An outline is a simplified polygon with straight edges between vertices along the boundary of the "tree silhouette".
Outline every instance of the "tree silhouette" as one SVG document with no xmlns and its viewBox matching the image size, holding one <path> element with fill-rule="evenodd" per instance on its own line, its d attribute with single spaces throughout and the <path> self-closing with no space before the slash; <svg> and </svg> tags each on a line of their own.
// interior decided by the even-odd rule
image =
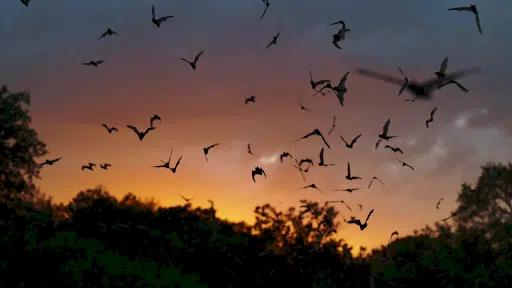
<svg viewBox="0 0 512 288">
<path fill-rule="evenodd" d="M 30 128 L 31 119 L 27 106 L 30 106 L 30 94 L 27 92 L 10 92 L 5 85 L 0 88 L 0 192 L 5 193 L 28 193 L 32 192 L 34 188 L 32 180 L 39 175 L 39 166 L 34 159 L 43 156 L 47 153 L 44 143 L 39 140 L 36 131 Z"/>
<path fill-rule="evenodd" d="M 482 171 L 478 179 L 474 188 L 469 183 L 464 183 L 459 193 L 457 201 L 459 205 L 457 209 L 454 213 L 458 213 L 454 218 L 455 224 L 465 228 L 475 229 L 481 233 L 485 234 L 488 238 L 492 238 L 495 244 L 504 247 L 511 247 L 512 243 L 512 164 L 510 163 L 506 166 L 502 164 L 489 163 L 481 167 Z"/>
</svg>

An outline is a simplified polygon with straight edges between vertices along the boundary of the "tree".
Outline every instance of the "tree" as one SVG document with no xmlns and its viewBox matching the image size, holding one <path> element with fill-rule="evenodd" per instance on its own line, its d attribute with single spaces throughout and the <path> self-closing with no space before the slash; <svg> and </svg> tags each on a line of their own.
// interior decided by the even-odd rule
<svg viewBox="0 0 512 288">
<path fill-rule="evenodd" d="M 503 247 L 510 247 L 512 236 L 512 162 L 506 166 L 501 164 L 489 163 L 481 167 L 482 171 L 474 188 L 470 184 L 464 183 L 460 192 L 457 200 L 459 207 L 453 214 L 458 213 L 455 217 L 455 224 L 460 227 L 473 229 L 484 233 L 495 241 L 495 244 L 503 244 Z"/>
<path fill-rule="evenodd" d="M 25 106 L 30 106 L 30 95 L 27 91 L 13 93 L 8 90 L 6 86 L 0 87 L 0 192 L 5 193 L 13 193 L 17 194 L 33 192 L 35 190 L 32 182 L 35 176 L 38 179 L 40 166 L 36 163 L 35 158 L 44 156 L 47 152 L 45 143 L 39 140 L 38 136 L 35 130 L 30 127 L 31 119 L 28 108 Z"/>
</svg>

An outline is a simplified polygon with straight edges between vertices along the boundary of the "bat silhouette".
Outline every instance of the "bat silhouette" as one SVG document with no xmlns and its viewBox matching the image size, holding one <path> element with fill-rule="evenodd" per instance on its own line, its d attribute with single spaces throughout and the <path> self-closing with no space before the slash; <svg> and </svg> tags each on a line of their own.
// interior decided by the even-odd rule
<svg viewBox="0 0 512 288">
<path fill-rule="evenodd" d="M 347 223 L 354 224 L 358 225 L 361 231 L 363 231 L 367 226 L 367 222 L 374 211 L 374 209 L 372 209 L 369 213 L 365 221 L 366 222 L 362 224 L 360 220 L 352 217 Z"/>
<path fill-rule="evenodd" d="M 299 142 L 297 141 L 308 138 L 312 136 L 320 136 L 322 139 L 324 143 L 329 149 L 331 148 L 320 131 L 319 129 L 314 129 L 313 131 L 302 137 L 296 140 L 295 142 Z"/>
<path fill-rule="evenodd" d="M 369 189 L 372 184 L 374 180 L 376 180 L 380 182 L 384 187 L 385 184 L 380 179 L 374 176 L 371 180 L 368 186 Z"/>
<path fill-rule="evenodd" d="M 332 82 L 329 80 L 324 80 L 314 81 L 313 79 L 311 70 L 309 70 L 310 80 L 310 84 L 313 90 L 316 90 L 316 87 L 323 84 Z"/>
<path fill-rule="evenodd" d="M 340 20 L 339 21 L 332 23 L 326 26 L 327 27 L 339 24 L 343 25 L 340 31 L 342 31 L 343 32 L 338 32 L 340 39 L 344 40 L 345 38 L 345 33 L 351 31 L 351 29 L 346 28 L 346 25 L 344 21 Z"/>
<path fill-rule="evenodd" d="M 458 88 L 463 91 L 467 93 L 468 91 L 469 93 L 469 90 L 461 84 L 458 82 L 454 80 L 448 80 L 447 82 L 440 84 L 439 83 L 439 88 L 441 88 L 448 85 L 453 84 L 457 85 Z"/>
<path fill-rule="evenodd" d="M 214 144 L 213 144 L 207 147 L 203 148 L 203 152 L 205 156 L 206 160 L 207 161 L 208 161 L 208 157 L 207 156 L 209 152 L 209 150 L 219 145 L 221 143 L 216 143 Z"/>
<path fill-rule="evenodd" d="M 269 9 L 270 4 L 269 0 L 262 0 L 265 6 L 264 10 L 261 16 L 260 15 L 260 19 L 261 21 L 266 14 L 268 7 Z"/>
<path fill-rule="evenodd" d="M 396 153 L 398 152 L 402 154 L 403 154 L 403 151 L 398 147 L 393 147 L 389 145 L 385 145 L 384 149 L 385 148 L 388 148 L 394 152 Z"/>
<path fill-rule="evenodd" d="M 479 33 L 482 34 L 482 31 L 480 23 L 479 14 L 476 5 L 472 5 L 468 7 L 459 7 L 447 9 L 449 11 L 468 11 L 473 13 L 475 17 L 475 18 Z"/>
<path fill-rule="evenodd" d="M 171 149 L 170 157 L 169 158 L 167 162 L 165 162 L 161 160 L 160 161 L 164 164 L 153 166 L 151 167 L 158 168 L 165 168 L 170 169 L 170 161 L 172 157 L 173 150 Z"/>
<path fill-rule="evenodd" d="M 29 4 L 31 0 L 20 0 L 21 3 L 27 7 L 28 7 Z"/>
<path fill-rule="evenodd" d="M 433 122 L 434 120 L 434 115 L 436 112 L 438 108 L 437 107 L 433 109 L 430 114 L 430 118 L 425 121 L 426 127 L 429 128 L 429 123 Z"/>
<path fill-rule="evenodd" d="M 393 236 L 397 236 L 398 238 L 399 234 L 398 231 L 394 231 L 394 233 L 393 231 L 389 238 L 387 246 L 389 247 L 389 245 L 391 242 L 391 240 Z"/>
<path fill-rule="evenodd" d="M 377 150 L 379 146 L 383 139 L 380 139 L 376 141 L 375 146 L 375 150 Z"/>
<path fill-rule="evenodd" d="M 349 71 L 342 77 L 338 85 L 332 88 L 334 91 L 342 107 L 344 106 L 344 96 L 347 91 L 346 84 L 347 78 L 350 71 Z"/>
<path fill-rule="evenodd" d="M 111 29 L 109 27 L 105 32 L 101 34 L 101 36 L 97 39 L 99 40 L 107 36 L 118 35 L 120 35 Z"/>
<path fill-rule="evenodd" d="M 135 127 L 131 125 L 127 125 L 126 127 L 130 129 L 135 133 L 136 133 L 140 141 L 142 141 L 149 131 L 151 131 L 155 129 L 155 127 L 150 127 L 146 129 L 147 130 L 143 132 L 139 132 L 139 130 Z"/>
<path fill-rule="evenodd" d="M 83 165 L 81 169 L 82 170 L 87 169 L 93 171 L 93 167 L 97 165 L 93 163 L 88 163 L 88 165 Z"/>
<path fill-rule="evenodd" d="M 106 130 L 107 128 L 108 133 L 110 134 L 114 131 L 119 131 L 118 129 L 114 127 L 110 127 L 110 128 L 105 124 L 101 124 Z"/>
<path fill-rule="evenodd" d="M 266 46 L 264 50 L 266 51 L 270 46 L 275 45 L 277 44 L 277 40 L 280 35 L 281 31 L 282 33 L 283 28 L 274 36 L 273 37 L 272 41 Z"/>
<path fill-rule="evenodd" d="M 154 127 L 154 122 L 155 120 L 159 120 L 161 124 L 161 120 L 160 116 L 159 116 L 156 114 L 154 114 L 150 119 L 150 127 Z"/>
<path fill-rule="evenodd" d="M 180 194 L 180 197 L 186 201 L 187 202 L 192 201 L 190 200 L 195 200 L 193 199 L 187 198 Z"/>
<path fill-rule="evenodd" d="M 435 78 L 431 78 L 426 80 L 422 82 L 411 81 L 409 80 L 407 84 L 406 89 L 417 98 L 423 100 L 432 100 L 432 94 L 438 87 L 439 80 L 437 76 Z M 397 78 L 387 75 L 366 69 L 356 69 L 357 73 L 363 76 L 372 78 L 383 81 L 388 83 L 403 86 L 403 81 Z M 467 76 L 481 72 L 481 69 L 478 67 L 471 67 L 473 68 L 464 69 L 448 74 L 444 75 L 444 80 L 448 81 Z"/>
<path fill-rule="evenodd" d="M 182 158 L 182 156 L 180 156 L 180 157 L 176 163 L 174 167 L 170 167 L 169 169 L 174 173 L 176 173 L 177 168 L 179 165 Z"/>
<path fill-rule="evenodd" d="M 202 55 L 203 55 L 204 51 L 202 51 L 198 53 L 195 57 L 193 62 L 191 62 L 184 58 L 182 58 L 180 59 L 186 62 L 191 66 L 193 70 L 196 70 L 197 66 L 197 62 Z"/>
<path fill-rule="evenodd" d="M 320 151 L 319 158 L 320 158 L 320 162 L 319 162 L 318 166 L 325 166 L 323 167 L 331 166 L 335 166 L 335 164 L 325 164 L 324 161 L 324 148 L 322 147 Z"/>
<path fill-rule="evenodd" d="M 52 166 L 53 164 L 57 162 L 61 159 L 63 158 L 62 157 L 58 158 L 51 160 L 46 159 L 45 162 L 44 162 L 38 165 L 41 167 L 45 166 L 43 165 L 48 165 Z"/>
<path fill-rule="evenodd" d="M 439 206 L 444 198 L 440 198 L 436 205 L 436 209 L 439 210 Z"/>
<path fill-rule="evenodd" d="M 158 27 L 160 27 L 161 24 L 167 20 L 174 17 L 175 16 L 164 16 L 157 19 L 156 20 L 155 11 L 155 7 L 156 6 L 152 5 L 152 22 Z"/>
<path fill-rule="evenodd" d="M 255 100 L 256 96 L 252 95 L 254 96 L 250 96 L 245 99 L 245 105 L 246 105 L 249 103 L 247 102 L 251 102 L 255 103 Z"/>
<path fill-rule="evenodd" d="M 344 200 L 337 200 L 333 201 L 326 201 L 326 203 L 340 203 L 344 204 L 349 211 L 351 211 L 353 210 L 349 207 L 351 206 L 348 206 Z"/>
<path fill-rule="evenodd" d="M 312 112 L 312 111 L 303 105 L 302 105 L 300 101 L 297 101 L 299 105 L 301 110 L 303 110 L 307 111 Z"/>
<path fill-rule="evenodd" d="M 255 168 L 252 172 L 252 178 L 253 182 L 255 182 L 256 184 L 255 177 L 257 175 L 261 175 L 265 177 L 266 179 L 266 174 L 264 170 L 260 167 L 255 167 Z"/>
<path fill-rule="evenodd" d="M 255 156 L 258 156 L 256 155 L 252 152 L 250 143 L 248 144 L 247 145 L 248 154 Z"/>
<path fill-rule="evenodd" d="M 108 163 L 103 163 L 105 164 L 100 164 L 100 167 L 105 170 L 107 170 L 109 166 L 110 168 L 112 165 Z"/>
<path fill-rule="evenodd" d="M 280 159 L 281 163 L 283 163 L 283 159 L 286 157 L 290 157 L 292 160 L 293 158 L 290 153 L 286 152 L 284 152 L 280 155 Z"/>
<path fill-rule="evenodd" d="M 353 147 L 353 146 L 362 135 L 363 134 L 360 134 L 354 138 L 351 142 L 350 144 L 346 141 L 345 140 L 341 134 L 340 137 L 345 144 L 347 148 L 352 149 Z"/>
<path fill-rule="evenodd" d="M 333 191 L 345 192 L 352 193 L 354 191 L 360 190 L 360 188 L 349 188 L 345 189 L 336 189 Z"/>
<path fill-rule="evenodd" d="M 348 162 L 347 167 L 347 174 L 345 178 L 348 180 L 353 180 L 362 179 L 359 177 L 355 176 L 351 176 L 350 162 Z"/>
<path fill-rule="evenodd" d="M 328 133 L 328 136 L 330 136 L 336 126 L 336 116 L 333 116 L 333 122 L 331 127 Z"/>
<path fill-rule="evenodd" d="M 311 184 L 303 187 L 300 189 L 305 189 L 310 188 L 318 190 L 320 193 L 325 194 L 316 186 L 317 185 L 313 183 Z"/>
<path fill-rule="evenodd" d="M 391 122 L 390 119 L 388 119 L 383 127 L 383 131 L 382 134 L 379 134 L 378 137 L 384 140 L 388 141 L 393 138 L 398 137 L 396 136 L 388 136 L 388 132 L 389 128 Z"/>
<path fill-rule="evenodd" d="M 107 60 L 102 60 L 94 61 L 90 60 L 92 61 L 82 63 L 82 65 L 88 66 L 92 66 L 97 67 L 101 64 L 105 62 Z"/>
<path fill-rule="evenodd" d="M 404 162 L 399 159 L 397 159 L 399 163 L 400 162 L 401 163 L 403 167 L 408 167 L 412 170 L 414 170 L 414 168 L 410 165 Z"/>
</svg>

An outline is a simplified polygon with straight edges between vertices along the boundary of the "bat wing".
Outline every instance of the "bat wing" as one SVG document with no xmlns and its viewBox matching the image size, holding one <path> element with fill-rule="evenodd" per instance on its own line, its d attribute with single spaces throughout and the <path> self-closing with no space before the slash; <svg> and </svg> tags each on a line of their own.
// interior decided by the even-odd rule
<svg viewBox="0 0 512 288">
<path fill-rule="evenodd" d="M 481 30 L 480 20 L 478 12 L 476 12 L 475 17 L 477 26 L 480 34 L 482 34 L 482 28 Z"/>
<path fill-rule="evenodd" d="M 338 42 L 333 40 L 332 42 L 335 47 L 339 49 L 341 49 L 343 48 L 339 46 Z"/>
<path fill-rule="evenodd" d="M 372 214 L 373 214 L 374 210 L 373 208 L 369 213 L 365 221 L 366 222 L 367 222 Z"/>
<path fill-rule="evenodd" d="M 146 134 L 150 131 L 154 130 L 156 128 L 154 127 L 149 127 L 149 129 L 148 127 L 144 133 L 145 134 Z"/>
<path fill-rule="evenodd" d="M 440 72 L 444 73 L 446 71 L 449 58 L 450 57 L 446 57 L 441 64 L 440 71 Z"/>
<path fill-rule="evenodd" d="M 338 85 L 338 86 L 345 85 L 346 82 L 349 74 L 350 72 L 349 70 L 341 79 Z"/>
<path fill-rule="evenodd" d="M 153 4 L 152 7 L 152 17 L 155 18 L 155 8 Z"/>
<path fill-rule="evenodd" d="M 160 17 L 162 18 L 158 19 L 159 22 L 163 22 L 169 19 L 175 17 L 173 16 L 163 16 L 165 17 Z"/>
<path fill-rule="evenodd" d="M 328 144 L 326 140 L 322 134 L 320 134 L 321 137 L 325 145 L 330 149 L 331 149 L 330 145 Z"/>
<path fill-rule="evenodd" d="M 108 35 L 108 32 L 105 32 L 102 34 L 101 35 L 98 39 L 98 40 L 103 38 Z"/>
<path fill-rule="evenodd" d="M 181 156 L 176 163 L 174 169 L 176 169 L 179 165 L 182 158 L 182 156 Z"/>
<path fill-rule="evenodd" d="M 383 127 L 383 134 L 387 135 L 389 129 L 390 123 L 390 119 L 388 119 Z"/>
<path fill-rule="evenodd" d="M 433 118 L 433 117 L 436 112 L 438 108 L 437 107 L 433 109 L 430 114 L 430 117 Z"/>
<path fill-rule="evenodd" d="M 320 151 L 319 157 L 321 162 L 324 162 L 324 149 L 323 147 Z"/>
<path fill-rule="evenodd" d="M 131 129 L 131 130 L 137 134 L 141 134 L 140 133 L 137 128 L 131 125 L 127 125 L 127 128 Z"/>
<path fill-rule="evenodd" d="M 363 68 L 355 70 L 357 73 L 363 76 L 372 78 L 386 82 L 391 84 L 400 85 L 400 87 L 403 83 L 403 80 L 387 75 L 373 71 L 366 69 L 361 69 Z"/>
<path fill-rule="evenodd" d="M 203 55 L 204 51 L 202 51 L 198 53 L 195 58 L 194 62 L 197 62 L 199 58 Z"/>
<path fill-rule="evenodd" d="M 473 68 L 464 69 L 448 74 L 445 75 L 444 80 L 448 80 L 448 81 L 457 79 L 458 78 L 465 76 L 467 76 L 481 72 L 481 68 L 477 67 L 471 67 Z M 421 83 L 420 86 L 424 86 L 426 91 L 430 90 L 439 83 L 439 79 L 436 77 L 437 78 L 432 78 Z"/>
<path fill-rule="evenodd" d="M 446 10 L 450 11 L 472 11 L 471 7 L 457 7 L 448 9 Z"/>
<path fill-rule="evenodd" d="M 363 134 L 360 134 L 354 138 L 351 143 L 351 145 L 354 145 L 357 141 L 362 135 Z"/>
</svg>

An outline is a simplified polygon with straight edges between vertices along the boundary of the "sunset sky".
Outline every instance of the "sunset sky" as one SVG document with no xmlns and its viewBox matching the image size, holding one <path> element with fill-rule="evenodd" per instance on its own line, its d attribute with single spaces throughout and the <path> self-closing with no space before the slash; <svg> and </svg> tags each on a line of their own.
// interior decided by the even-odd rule
<svg viewBox="0 0 512 288">
<path fill-rule="evenodd" d="M 352 245 L 375 246 L 386 242 L 394 229 L 403 235 L 448 216 L 454 208 L 457 193 L 464 180 L 473 184 L 486 161 L 512 161 L 511 85 L 512 43 L 510 36 L 512 2 L 495 0 L 477 1 L 391 1 L 273 0 L 265 18 L 258 20 L 264 8 L 261 0 L 151 0 L 32 1 L 28 8 L 14 0 L 0 2 L 0 56 L 0 79 L 11 91 L 30 90 L 32 97 L 31 112 L 34 127 L 48 146 L 48 159 L 64 157 L 56 166 L 43 168 L 38 186 L 57 201 L 69 201 L 77 192 L 101 184 L 118 197 L 131 191 L 142 198 L 154 197 L 161 205 L 183 204 L 180 194 L 193 199 L 192 204 L 207 207 L 207 199 L 214 200 L 220 217 L 252 223 L 254 207 L 269 202 L 281 208 L 297 205 L 300 198 L 320 201 L 344 199 L 354 209 L 353 214 L 340 205 L 339 209 L 344 216 L 365 217 L 371 208 L 375 211 L 365 231 L 350 225 L 337 233 Z M 459 80 L 470 90 L 467 94 L 450 85 L 435 93 L 433 101 L 403 102 L 411 96 L 406 92 L 398 97 L 399 87 L 363 77 L 355 73 L 355 68 L 368 68 L 399 77 L 398 64 L 411 79 L 429 79 L 448 55 L 448 72 L 474 66 L 482 67 L 482 73 Z M 311 168 L 305 183 L 289 158 L 281 164 L 276 157 L 286 150 L 299 159 L 309 157 L 317 163 L 322 141 L 315 138 L 293 142 L 318 127 L 326 136 L 335 114 L 337 118 L 336 128 L 327 140 L 333 148 L 325 150 L 325 161 L 337 166 Z M 309 68 L 315 80 L 330 79 L 335 83 L 349 70 L 344 108 L 333 94 L 312 96 L 314 92 L 309 85 Z M 384 122 L 391 117 L 390 135 L 399 135 L 388 144 L 402 148 L 404 155 L 397 155 L 388 150 L 373 148 Z M 340 51 L 331 44 L 332 36 L 338 28 L 325 25 L 344 19 L 349 29 Z M 142 142 L 125 125 L 130 124 L 145 130 L 153 113 L 163 118 Z M 449 8 L 477 4 L 484 34 L 479 35 L 473 15 L 468 12 L 445 11 Z M 172 164 L 183 155 L 176 174 L 168 170 L 152 168 L 168 158 L 173 148 Z M 110 170 L 80 171 L 81 166 L 89 162 L 113 164 Z M 158 29 L 151 21 L 151 4 L 156 6 L 156 17 L 174 15 Z M 179 58 L 192 59 L 201 50 L 205 51 L 195 71 Z M 353 150 L 346 149 L 339 136 L 350 139 L 363 133 Z M 363 177 L 362 181 L 345 181 L 347 160 L 351 163 L 353 174 Z M 260 165 L 268 176 L 252 181 L 251 170 Z M 435 106 L 438 110 L 430 129 L 425 128 L 425 121 Z M 201 148 L 217 142 L 222 143 L 210 151 L 208 163 Z M 283 27 L 278 43 L 264 52 L 264 48 Z M 81 66 L 82 61 L 107 60 L 98 67 Z M 374 184 L 371 189 L 365 189 L 373 176 L 380 177 L 386 185 Z M 120 34 L 96 40 L 108 27 Z M 300 188 L 314 182 L 325 194 Z M 332 190 L 354 187 L 365 188 L 350 194 Z M 109 135 L 101 123 L 117 127 L 120 131 Z M 397 157 L 414 166 L 415 172 L 400 166 Z M 256 103 L 244 104 L 245 97 L 256 95 Z M 257 157 L 248 155 L 246 146 L 249 142 Z M 313 111 L 300 111 L 297 100 Z M 435 206 L 441 196 L 445 199 L 438 211 Z"/>
</svg>

